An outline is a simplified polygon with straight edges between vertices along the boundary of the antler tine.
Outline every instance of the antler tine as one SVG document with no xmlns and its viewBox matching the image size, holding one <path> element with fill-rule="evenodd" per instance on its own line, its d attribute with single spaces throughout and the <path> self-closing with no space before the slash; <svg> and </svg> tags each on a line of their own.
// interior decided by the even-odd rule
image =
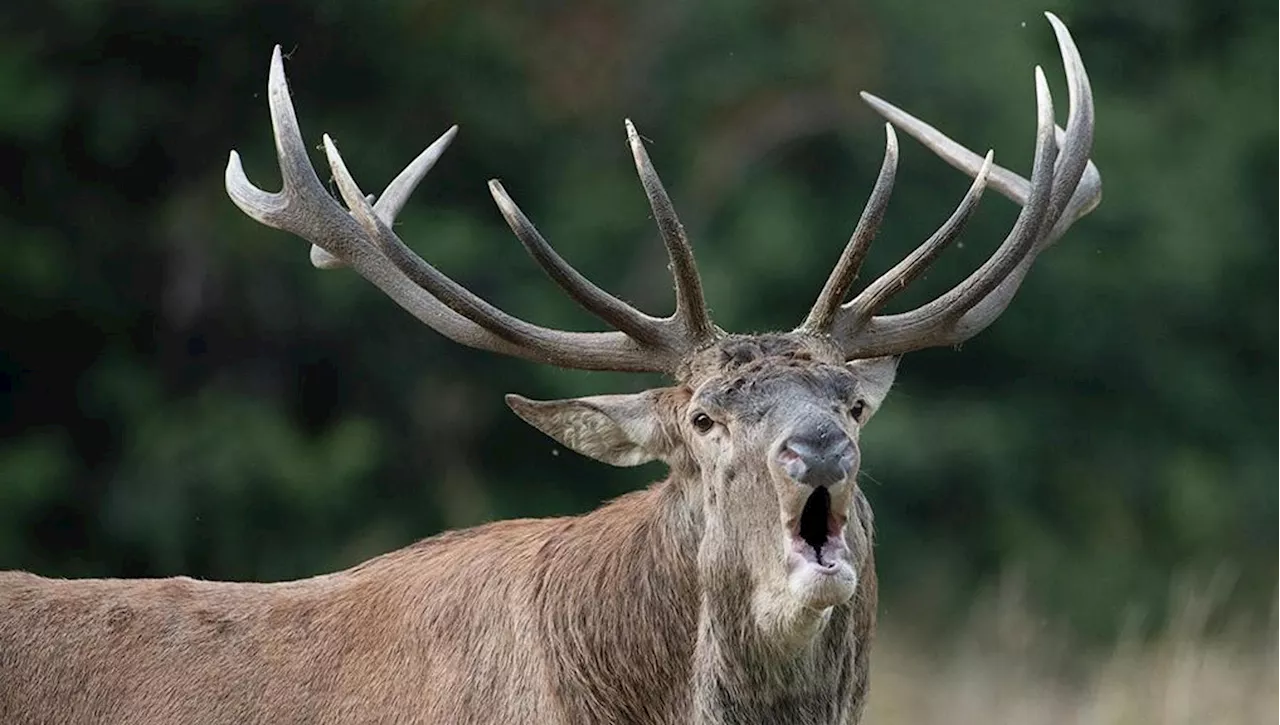
<svg viewBox="0 0 1280 725">
<path fill-rule="evenodd" d="M 423 151 L 390 182 L 380 197 L 368 196 L 367 198 L 373 205 L 374 212 L 386 225 L 391 226 L 416 187 L 437 162 L 457 134 L 458 126 L 454 125 Z M 320 269 L 334 269 L 346 266 L 340 259 L 330 254 L 320 247 L 312 244 L 310 257 L 313 265 Z"/>
<path fill-rule="evenodd" d="M 417 257 L 389 228 L 411 191 L 434 164 L 456 132 L 452 128 L 422 153 L 390 184 L 377 206 L 364 196 L 348 172 L 332 140 L 325 136 L 325 147 L 338 186 L 351 211 L 344 210 L 323 187 L 308 159 L 285 78 L 279 45 L 273 53 L 268 90 L 276 146 L 283 182 L 281 192 L 269 193 L 248 182 L 238 154 L 232 150 L 226 172 L 226 188 L 234 203 L 253 219 L 304 238 L 324 253 L 312 255 L 327 266 L 330 259 L 351 267 L 425 324 L 460 344 L 570 368 L 625 371 L 672 372 L 679 361 L 679 351 L 645 345 L 621 332 L 568 332 L 545 328 L 517 319 L 489 305 Z"/>
<path fill-rule="evenodd" d="M 274 193 L 266 192 L 249 182 L 244 172 L 238 152 L 231 150 L 225 177 L 226 188 L 230 197 L 242 211 L 258 222 L 274 228 L 283 229 L 302 220 L 299 207 L 309 198 L 315 198 L 315 192 L 323 193 L 323 187 L 309 162 L 285 79 L 281 49 L 277 44 L 274 49 L 269 73 L 268 97 L 274 136 L 282 179 L 282 191 Z"/>
<path fill-rule="evenodd" d="M 904 289 L 929 267 L 945 248 L 961 234 L 969 218 L 977 208 L 987 185 L 988 177 L 993 165 L 994 151 L 989 151 L 970 188 L 953 213 L 935 233 L 905 258 L 887 272 L 875 280 L 852 301 L 845 306 L 854 327 L 862 325 L 879 311 L 895 294 Z"/>
<path fill-rule="evenodd" d="M 498 180 L 490 180 L 489 187 L 492 197 L 512 230 L 532 257 L 557 284 L 580 305 L 604 321 L 644 344 L 658 346 L 669 345 L 673 342 L 661 327 L 663 321 L 644 314 L 596 285 L 576 270 L 555 251 L 509 196 Z"/>
<path fill-rule="evenodd" d="M 863 90 L 860 95 L 863 100 L 890 123 L 904 131 L 949 164 L 971 177 L 976 176 L 983 164 L 983 157 L 953 141 L 932 126 L 879 97 Z M 996 164 L 990 172 L 988 186 L 1018 204 L 1025 204 L 1029 183 L 1025 178 Z"/>
<path fill-rule="evenodd" d="M 871 194 L 852 235 L 800 330 L 823 335 L 829 330 L 842 303 L 858 273 L 873 240 L 880 228 L 893 188 L 898 160 L 898 142 L 892 124 L 885 123 L 886 147 L 883 162 Z"/>
<path fill-rule="evenodd" d="M 637 170 L 668 252 L 676 293 L 676 309 L 673 316 L 681 321 L 687 334 L 694 344 L 714 338 L 720 334 L 712 322 L 704 298 L 700 279 L 691 247 L 664 187 L 650 160 L 642 140 L 631 122 L 629 118 L 625 122 L 629 143 Z"/>
<path fill-rule="evenodd" d="M 392 225 L 414 191 L 430 170 L 434 167 L 457 134 L 458 126 L 454 125 L 423 151 L 389 183 L 383 193 L 373 204 L 373 211 L 386 225 Z"/>
<path fill-rule="evenodd" d="M 997 165 L 987 169 L 988 185 L 1024 207 L 1009 236 L 982 266 L 942 296 L 910 312 L 875 317 L 875 308 L 859 303 L 859 299 L 874 297 L 869 289 L 843 308 L 832 331 L 850 358 L 894 354 L 930 346 L 958 344 L 985 328 L 1005 309 L 1038 254 L 1056 241 L 1074 221 L 1091 211 L 1100 199 L 1101 179 L 1090 157 L 1094 119 L 1092 94 L 1082 61 L 1066 27 L 1051 13 L 1046 14 L 1055 31 L 1068 81 L 1069 109 L 1066 131 L 1053 125 L 1052 103 L 1042 70 L 1036 67 L 1038 122 L 1037 141 L 1031 181 Z M 862 97 L 877 111 L 955 167 L 974 177 L 981 176 L 988 162 L 915 117 L 865 92 Z M 871 288 L 885 287 L 877 282 Z"/>
<path fill-rule="evenodd" d="M 509 226 L 533 258 L 561 288 L 583 307 L 642 345 L 682 355 L 720 334 L 711 321 L 706 307 L 692 250 L 663 186 L 631 121 L 627 119 L 626 128 L 637 169 L 668 251 L 676 294 L 676 309 L 668 318 L 656 318 L 643 313 L 594 284 L 565 261 L 549 244 L 496 179 L 489 182 L 490 192 Z M 471 314 L 455 307 L 470 318 Z"/>
<path fill-rule="evenodd" d="M 1067 126 L 1058 143 L 1061 153 L 1055 177 L 1055 192 L 1052 210 L 1055 222 L 1063 216 L 1066 209 L 1072 206 L 1087 207 L 1080 215 L 1092 210 L 1100 199 L 1100 182 L 1096 168 L 1089 158 L 1092 147 L 1095 117 L 1091 86 L 1079 52 L 1068 30 L 1058 17 L 1049 11 L 1046 16 L 1054 30 L 1068 82 L 1069 109 Z M 1086 176 L 1091 183 L 1086 183 L 1083 196 L 1076 197 Z M 1092 174 L 1086 174 L 1092 168 Z"/>
</svg>

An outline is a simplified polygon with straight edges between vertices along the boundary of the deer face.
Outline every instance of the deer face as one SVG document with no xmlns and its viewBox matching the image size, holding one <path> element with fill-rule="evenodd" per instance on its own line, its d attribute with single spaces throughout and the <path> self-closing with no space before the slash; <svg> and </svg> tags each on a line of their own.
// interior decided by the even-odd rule
<svg viewBox="0 0 1280 725">
<path fill-rule="evenodd" d="M 847 538 L 861 456 L 858 443 L 860 430 L 883 400 L 894 378 L 896 358 L 882 358 L 846 363 L 839 351 L 819 339 L 792 334 L 730 339 L 703 353 L 692 366 L 697 382 L 683 415 L 680 439 L 697 470 L 703 490 L 707 531 L 703 546 L 704 568 L 717 570 L 726 565 L 743 564 L 757 596 L 817 609 L 845 603 L 856 590 L 863 540 Z"/>
<path fill-rule="evenodd" d="M 792 605 L 817 610 L 846 602 L 856 589 L 865 539 L 847 536 L 860 460 L 858 433 L 889 391 L 896 365 L 895 357 L 845 362 L 840 350 L 820 338 L 799 334 L 730 337 L 696 354 L 685 364 L 685 381 L 679 386 L 640 393 L 537 403 L 516 397 L 508 398 L 514 410 L 534 426 L 581 453 L 614 465 L 633 465 L 657 459 L 676 469 L 675 481 L 698 488 L 704 531 L 699 557 L 705 584 L 731 589 L 746 587 L 775 606 L 780 598 Z"/>
</svg>

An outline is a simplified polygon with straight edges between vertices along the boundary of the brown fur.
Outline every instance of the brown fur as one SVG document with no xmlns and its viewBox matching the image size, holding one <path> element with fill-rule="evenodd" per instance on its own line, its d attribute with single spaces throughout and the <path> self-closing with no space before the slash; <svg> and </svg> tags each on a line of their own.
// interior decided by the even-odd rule
<svg viewBox="0 0 1280 725">
<path fill-rule="evenodd" d="M 284 583 L 221 583 L 179 578 L 156 580 L 55 580 L 20 572 L 0 572 L 0 724 L 19 725 L 218 723 L 856 723 L 863 705 L 876 603 L 870 507 L 856 487 L 845 537 L 861 577 L 852 600 L 830 609 L 812 635 L 784 643 L 760 631 L 752 614 L 753 562 L 709 533 L 709 487 L 680 424 L 698 386 L 688 384 L 649 392 L 661 424 L 653 447 L 666 450 L 671 478 L 578 517 L 505 521 L 434 537 L 340 572 Z M 702 356 L 721 359 L 690 383 L 736 386 L 734 376 L 766 382 L 821 366 L 847 376 L 829 363 L 737 341 Z M 777 501 L 768 498 L 765 517 L 777 517 Z"/>
<path fill-rule="evenodd" d="M 829 660 L 835 683 L 811 681 L 791 699 L 769 700 L 771 683 L 753 682 L 752 672 L 717 672 L 707 652 L 694 652 L 703 608 L 693 558 L 699 526 L 697 507 L 672 479 L 576 518 L 506 521 L 438 536 L 340 572 L 298 581 L 272 584 L 207 582 L 183 578 L 155 580 L 55 580 L 20 572 L 0 573 L 0 722 L 8 724 L 155 723 L 688 723 L 693 702 L 711 699 L 728 711 L 724 722 L 771 722 L 760 714 L 783 716 L 790 705 L 813 708 L 813 719 L 791 716 L 776 722 L 856 722 L 867 681 L 867 645 L 874 624 L 876 592 L 868 538 L 860 543 L 868 572 L 854 601 L 836 614 L 820 647 L 799 657 Z M 695 669 L 704 672 L 696 681 L 714 690 L 695 693 Z M 869 515 L 857 537 L 870 537 Z"/>
</svg>

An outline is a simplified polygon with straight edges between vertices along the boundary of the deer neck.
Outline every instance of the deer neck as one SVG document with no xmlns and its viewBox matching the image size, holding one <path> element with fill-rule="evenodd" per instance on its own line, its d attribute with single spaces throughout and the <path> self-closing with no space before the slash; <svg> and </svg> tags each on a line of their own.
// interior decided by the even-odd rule
<svg viewBox="0 0 1280 725">
<path fill-rule="evenodd" d="M 735 597 L 705 592 L 701 608 L 693 675 L 696 722 L 705 725 L 728 723 L 843 723 L 849 713 L 858 643 L 853 633 L 851 608 L 846 605 L 823 610 L 804 623 L 807 636 L 798 631 L 788 638 L 777 638 L 777 632 L 764 629 L 753 609 L 751 591 L 742 590 Z"/>
<path fill-rule="evenodd" d="M 694 495 L 677 480 L 668 480 L 620 498 L 591 513 L 573 520 L 560 536 L 542 547 L 543 563 L 537 586 L 541 646 L 553 673 L 553 689 L 566 722 L 687 722 L 691 700 L 689 694 L 698 609 L 696 555 L 701 526 L 701 510 Z"/>
<path fill-rule="evenodd" d="M 779 639 L 777 631 L 761 625 L 745 563 L 725 563 L 739 570 L 728 576 L 708 577 L 700 549 L 707 537 L 699 492 L 674 478 L 624 497 L 577 521 L 570 534 L 543 552 L 550 555 L 539 586 L 543 597 L 558 599 L 557 607 L 542 607 L 542 646 L 557 673 L 555 690 L 568 722 L 693 722 L 706 725 L 735 722 L 845 722 L 860 673 L 857 614 L 846 605 L 792 620 L 794 639 Z M 797 712 L 815 714 L 809 720 L 787 720 Z"/>
<path fill-rule="evenodd" d="M 845 723 L 858 708 L 866 681 L 866 651 L 875 608 L 873 564 L 869 556 L 862 560 L 869 586 L 843 605 L 813 610 L 794 604 L 782 584 L 772 586 L 754 575 L 745 558 L 732 547 L 719 547 L 714 532 L 704 534 L 699 560 L 701 596 L 693 671 L 695 722 L 706 725 L 725 723 Z M 870 534 L 870 513 L 859 493 L 850 539 Z M 864 540 L 855 542 L 862 551 L 870 551 Z"/>
<path fill-rule="evenodd" d="M 619 547 L 596 558 L 597 567 L 614 581 L 626 582 L 609 609 L 615 616 L 599 622 L 595 666 L 596 681 L 606 684 L 601 695 L 617 704 L 617 692 L 631 692 L 638 697 L 609 715 L 625 721 L 720 723 L 847 723 L 856 675 L 857 632 L 855 608 L 850 605 L 819 610 L 796 611 L 771 604 L 771 595 L 752 586 L 744 561 L 726 564 L 735 569 L 729 576 L 708 576 L 703 567 L 707 528 L 699 491 L 681 483 L 679 472 L 641 495 L 645 506 Z M 586 720 L 607 722 L 606 709 L 578 713 Z M 795 713 L 813 715 L 796 721 Z"/>
</svg>

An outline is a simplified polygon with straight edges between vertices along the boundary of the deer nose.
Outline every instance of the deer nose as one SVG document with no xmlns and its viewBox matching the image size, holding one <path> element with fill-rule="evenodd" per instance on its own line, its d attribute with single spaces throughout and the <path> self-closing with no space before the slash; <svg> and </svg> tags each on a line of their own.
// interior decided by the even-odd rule
<svg viewBox="0 0 1280 725">
<path fill-rule="evenodd" d="M 833 485 L 845 480 L 858 463 L 858 451 L 852 440 L 838 427 L 830 424 L 789 437 L 778 452 L 778 459 L 784 471 L 795 481 L 815 487 Z"/>
</svg>

